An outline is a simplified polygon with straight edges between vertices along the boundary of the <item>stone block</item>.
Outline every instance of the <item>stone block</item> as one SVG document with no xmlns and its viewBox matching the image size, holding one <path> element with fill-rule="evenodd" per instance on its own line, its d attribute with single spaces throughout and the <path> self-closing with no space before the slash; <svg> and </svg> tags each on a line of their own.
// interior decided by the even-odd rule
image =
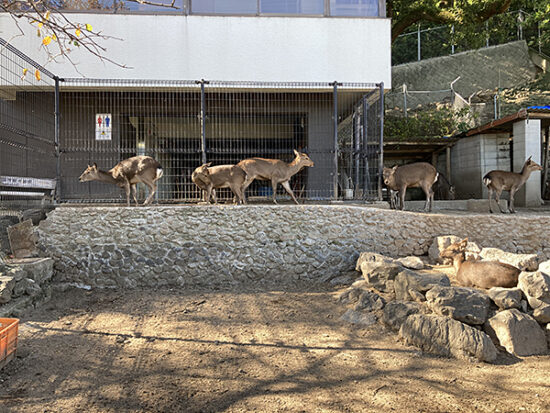
<svg viewBox="0 0 550 413">
<path fill-rule="evenodd" d="M 13 290 L 16 284 L 14 277 L 6 276 L 0 276 L 0 304 L 8 303 L 11 299 Z"/>
<path fill-rule="evenodd" d="M 424 268 L 425 266 L 424 262 L 418 257 L 416 256 L 409 256 L 407 257 L 403 257 L 396 260 L 396 261 L 404 267 L 407 268 L 415 270 L 419 270 Z"/>
<path fill-rule="evenodd" d="M 368 326 L 372 325 L 376 323 L 377 319 L 376 315 L 370 312 L 364 312 L 358 311 L 351 309 L 349 309 L 342 315 L 341 320 L 354 324 L 356 324 L 364 326 Z"/>
<path fill-rule="evenodd" d="M 509 352 L 515 355 L 520 356 L 542 355 L 547 353 L 548 349 L 545 333 L 534 318 L 516 309 L 510 309 L 498 313 L 487 321 L 484 326 L 484 330 L 492 337 L 497 339 L 500 344 Z"/>
<path fill-rule="evenodd" d="M 524 272 L 520 273 L 518 281 L 518 286 L 523 292 L 532 308 L 536 308 L 541 306 L 544 304 L 550 305 L 550 275 L 538 271 L 534 272 Z"/>
<path fill-rule="evenodd" d="M 426 300 L 429 307 L 435 313 L 440 315 L 447 316 L 467 324 L 476 325 L 482 325 L 487 319 L 490 304 L 490 300 L 488 296 L 471 288 L 459 287 L 447 287 L 437 286 L 426 292 Z"/>
<path fill-rule="evenodd" d="M 537 254 L 518 254 L 504 251 L 497 248 L 483 248 L 479 254 L 482 259 L 488 261 L 497 261 L 515 266 L 522 271 L 537 271 L 539 263 Z"/>
<path fill-rule="evenodd" d="M 417 314 L 412 314 L 406 318 L 399 331 L 399 336 L 407 344 L 416 346 L 429 353 L 443 356 L 469 360 L 473 358 L 478 361 L 491 362 L 495 360 L 497 355 L 497 351 L 493 343 L 488 335 L 481 331 L 458 321 L 444 316 Z"/>
<path fill-rule="evenodd" d="M 422 309 L 422 305 L 418 303 L 414 302 L 406 301 L 392 301 L 388 302 L 384 308 L 382 319 L 383 323 L 395 331 L 398 331 L 403 323 L 409 315 L 414 314 L 420 313 Z"/>
<path fill-rule="evenodd" d="M 511 288 L 493 287 L 487 291 L 487 294 L 500 309 L 521 308 L 521 302 L 523 295 L 521 289 L 517 288 Z"/>
<path fill-rule="evenodd" d="M 425 301 L 424 293 L 436 286 L 450 286 L 450 279 L 444 274 L 431 274 L 412 271 L 407 269 L 400 272 L 396 277 L 394 283 L 395 295 L 397 300 L 406 301 Z"/>
<path fill-rule="evenodd" d="M 383 292 L 393 292 L 393 281 L 398 273 L 404 268 L 394 260 L 386 257 L 380 256 L 384 259 L 377 259 L 374 261 L 363 261 L 361 264 L 361 271 L 364 278 L 371 287 Z"/>
</svg>

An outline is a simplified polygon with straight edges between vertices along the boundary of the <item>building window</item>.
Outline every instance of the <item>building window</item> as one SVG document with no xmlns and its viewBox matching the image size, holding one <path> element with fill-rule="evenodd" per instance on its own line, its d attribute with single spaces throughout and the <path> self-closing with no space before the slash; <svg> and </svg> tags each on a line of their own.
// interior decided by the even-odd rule
<svg viewBox="0 0 550 413">
<path fill-rule="evenodd" d="M 53 7 L 61 11 L 94 11 L 117 12 L 123 13 L 126 12 L 136 12 L 153 13 L 157 12 L 174 13 L 182 13 L 184 9 L 184 0 L 175 0 L 174 7 L 166 7 L 119 0 L 54 0 L 50 2 Z M 172 0 L 155 0 L 156 3 L 171 5 Z"/>
<path fill-rule="evenodd" d="M 116 10 L 122 12 L 126 11 L 131 12 L 155 12 L 178 13 L 182 13 L 184 9 L 184 0 L 175 0 L 174 5 L 175 8 L 167 7 L 145 4 L 141 4 L 137 2 L 114 0 L 114 2 L 117 6 Z M 170 0 L 155 0 L 154 3 L 160 3 L 164 4 L 171 5 L 172 1 Z"/>
<path fill-rule="evenodd" d="M 371 17 L 375 17 L 379 16 L 379 0 L 330 0 L 330 14 L 333 16 L 350 16 Z"/>
<path fill-rule="evenodd" d="M 257 0 L 195 0 L 191 2 L 191 13 L 214 14 L 257 14 Z"/>
<path fill-rule="evenodd" d="M 268 14 L 294 14 L 317 15 L 324 15 L 324 0 L 260 0 L 260 12 Z"/>
</svg>

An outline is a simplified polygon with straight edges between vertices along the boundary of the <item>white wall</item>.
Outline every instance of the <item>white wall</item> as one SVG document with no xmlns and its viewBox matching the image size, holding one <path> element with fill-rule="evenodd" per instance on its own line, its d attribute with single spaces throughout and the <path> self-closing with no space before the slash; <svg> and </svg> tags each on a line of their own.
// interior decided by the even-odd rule
<svg viewBox="0 0 550 413">
<path fill-rule="evenodd" d="M 520 120 L 513 124 L 514 147 L 514 171 L 520 173 L 526 160 L 531 156 L 533 161 L 541 165 L 541 119 Z M 542 205 L 541 192 L 541 175 L 540 171 L 535 171 L 530 176 L 523 187 L 519 190 L 515 196 L 515 205 L 531 207 Z"/>
<path fill-rule="evenodd" d="M 80 74 L 68 63 L 49 63 L 46 68 L 61 77 L 117 78 L 191 80 L 204 78 L 214 80 L 327 82 L 337 80 L 343 82 L 384 82 L 386 88 L 391 88 L 391 54 L 390 37 L 391 23 L 389 19 L 369 18 L 232 17 L 228 16 L 113 15 L 107 14 L 67 14 L 73 21 L 92 24 L 94 30 L 123 40 L 110 39 L 101 42 L 107 49 L 106 56 L 132 69 L 123 69 L 109 63 L 99 63 L 97 58 L 80 49 L 72 52 L 71 57 L 77 63 Z M 44 65 L 46 58 L 35 28 L 20 22 L 27 35 L 12 39 L 11 43 L 38 62 Z M 18 30 L 9 15 L 0 14 L 0 37 L 10 39 Z"/>
</svg>

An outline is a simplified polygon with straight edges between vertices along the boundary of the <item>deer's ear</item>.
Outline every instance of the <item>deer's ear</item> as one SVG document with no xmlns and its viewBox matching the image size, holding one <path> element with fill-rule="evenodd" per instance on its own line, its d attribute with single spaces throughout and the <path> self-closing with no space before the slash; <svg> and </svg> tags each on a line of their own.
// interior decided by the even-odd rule
<svg viewBox="0 0 550 413">
<path fill-rule="evenodd" d="M 212 162 L 211 162 L 204 164 L 204 166 L 209 167 L 212 165 Z"/>
<path fill-rule="evenodd" d="M 392 171 L 396 171 L 398 167 L 398 165 L 396 165 L 390 169 L 392 169 Z"/>
<path fill-rule="evenodd" d="M 461 241 L 460 242 L 460 246 L 464 246 L 465 247 L 468 243 L 468 239 L 467 237 L 465 238 Z"/>
<path fill-rule="evenodd" d="M 94 162 L 93 165 L 96 170 L 98 168 L 97 163 Z"/>
<path fill-rule="evenodd" d="M 300 155 L 298 151 L 295 149 L 293 150 L 295 155 L 298 156 Z"/>
<path fill-rule="evenodd" d="M 532 155 L 527 159 L 528 162 L 531 161 Z"/>
</svg>

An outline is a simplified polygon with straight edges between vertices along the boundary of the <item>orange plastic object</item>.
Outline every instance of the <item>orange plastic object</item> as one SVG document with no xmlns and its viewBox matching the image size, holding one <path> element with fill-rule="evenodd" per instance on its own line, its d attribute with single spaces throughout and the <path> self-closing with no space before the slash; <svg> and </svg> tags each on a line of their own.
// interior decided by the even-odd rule
<svg viewBox="0 0 550 413">
<path fill-rule="evenodd" d="M 18 337 L 18 333 L 19 319 L 11 318 L 0 318 L 0 369 L 4 367 L 7 363 L 15 357 Z"/>
</svg>

